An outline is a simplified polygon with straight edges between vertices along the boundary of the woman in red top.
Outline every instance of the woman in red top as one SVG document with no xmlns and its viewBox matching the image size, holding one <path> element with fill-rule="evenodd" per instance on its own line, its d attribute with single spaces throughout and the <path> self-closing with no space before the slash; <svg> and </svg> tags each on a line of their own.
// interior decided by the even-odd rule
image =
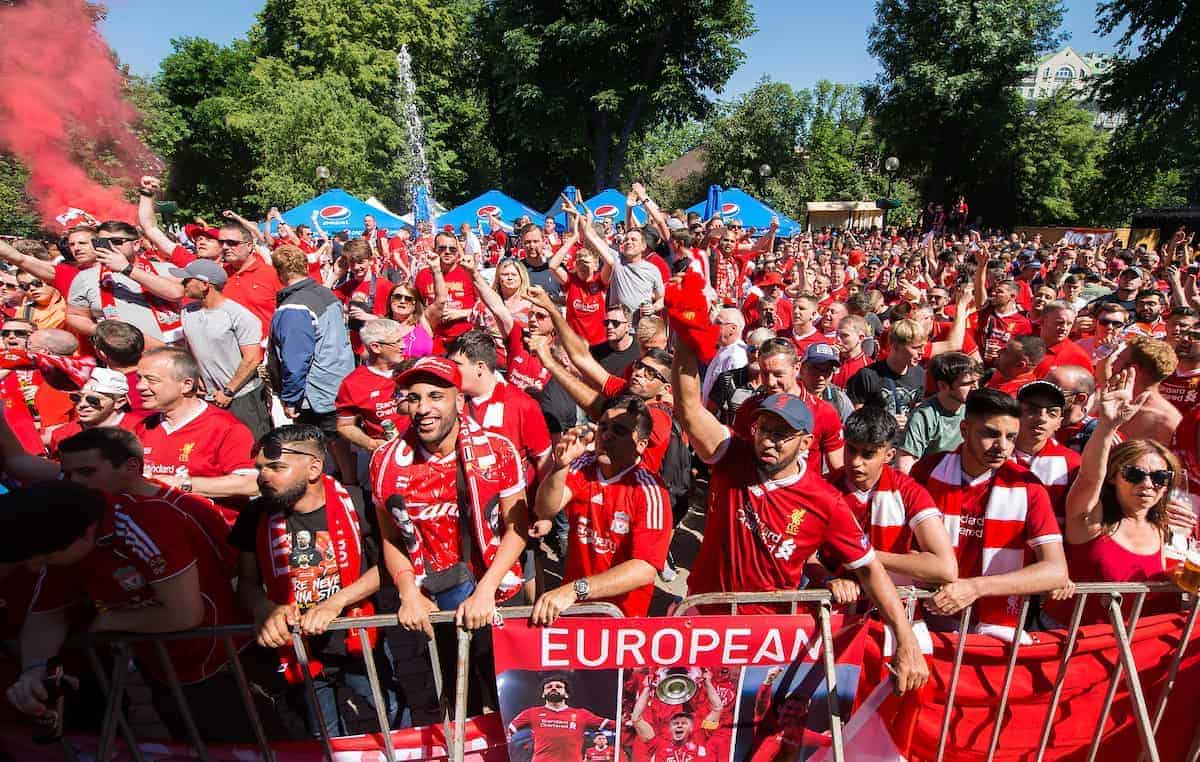
<svg viewBox="0 0 1200 762">
<path fill-rule="evenodd" d="M 1140 411 L 1148 395 L 1133 398 L 1133 374 L 1124 370 L 1100 394 L 1100 413 L 1096 429 L 1084 450 L 1079 475 L 1067 497 L 1065 537 L 1067 541 L 1070 576 L 1073 582 L 1137 582 L 1167 579 L 1168 560 L 1164 553 L 1169 530 L 1180 530 L 1190 535 L 1197 521 L 1189 505 L 1171 501 L 1171 489 L 1183 478 L 1180 460 L 1164 446 L 1154 440 L 1134 440 L 1112 447 L 1116 430 Z M 1103 600 L 1090 601 L 1083 620 L 1084 624 L 1108 621 Z M 1069 621 L 1071 606 L 1050 606 L 1051 614 L 1061 621 Z M 1054 601 L 1064 600 L 1072 594 L 1073 584 L 1050 594 Z M 1178 601 L 1162 600 L 1163 611 Z"/>
</svg>

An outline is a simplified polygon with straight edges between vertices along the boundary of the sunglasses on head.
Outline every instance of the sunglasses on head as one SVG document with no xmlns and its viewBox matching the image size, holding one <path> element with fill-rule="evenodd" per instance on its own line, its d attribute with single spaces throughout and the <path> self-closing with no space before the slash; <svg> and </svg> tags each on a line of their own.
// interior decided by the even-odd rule
<svg viewBox="0 0 1200 762">
<path fill-rule="evenodd" d="M 29 337 L 33 331 L 26 329 L 2 329 L 0 332 L 0 337 L 9 337 L 13 336 L 25 338 Z"/>
<path fill-rule="evenodd" d="M 98 408 L 102 406 L 104 401 L 103 397 L 97 394 L 84 393 L 76 391 L 68 393 L 69 398 L 73 404 L 78 404 L 81 400 L 85 402 L 90 406 L 94 408 Z"/>
<path fill-rule="evenodd" d="M 41 287 L 45 285 L 40 279 L 36 279 L 23 283 L 18 283 L 17 287 L 22 290 L 27 291 Z"/>
<path fill-rule="evenodd" d="M 1121 476 L 1127 483 L 1135 485 L 1142 484 L 1148 476 L 1153 486 L 1157 488 L 1164 488 L 1172 483 L 1174 474 L 1172 470 L 1166 469 L 1148 471 L 1132 465 L 1126 465 L 1121 472 Z"/>
<path fill-rule="evenodd" d="M 256 445 L 252 454 L 256 457 L 260 453 L 267 459 L 273 461 L 277 460 L 284 454 L 290 454 L 318 458 L 319 456 L 311 452 L 285 446 L 280 442 L 272 440 L 268 440 L 259 446 Z M 318 447 L 322 446 L 320 439 L 317 443 Z"/>
</svg>

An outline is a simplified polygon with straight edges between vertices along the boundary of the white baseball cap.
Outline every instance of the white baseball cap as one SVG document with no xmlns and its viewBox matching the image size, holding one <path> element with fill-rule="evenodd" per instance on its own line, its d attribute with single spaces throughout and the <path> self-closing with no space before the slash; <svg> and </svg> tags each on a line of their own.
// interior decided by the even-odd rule
<svg viewBox="0 0 1200 762">
<path fill-rule="evenodd" d="M 100 393 L 120 396 L 129 394 L 128 380 L 124 374 L 108 368 L 96 367 L 92 372 L 86 385 L 93 391 Z"/>
</svg>

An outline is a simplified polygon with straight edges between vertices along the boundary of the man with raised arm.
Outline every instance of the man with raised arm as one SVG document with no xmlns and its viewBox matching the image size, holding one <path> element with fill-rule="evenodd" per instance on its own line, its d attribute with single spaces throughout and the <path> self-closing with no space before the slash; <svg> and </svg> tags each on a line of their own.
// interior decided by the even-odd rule
<svg viewBox="0 0 1200 762">
<path fill-rule="evenodd" d="M 859 584 L 897 635 L 897 650 L 892 660 L 899 692 L 921 687 L 930 673 L 892 581 L 841 495 L 808 465 L 803 455 L 812 442 L 812 415 L 799 397 L 781 392 L 764 399 L 755 414 L 752 440 L 736 437 L 702 406 L 695 355 L 686 342 L 680 342 L 671 371 L 678 401 L 677 416 L 698 456 L 713 467 L 707 522 L 703 541 L 689 580 L 689 595 L 713 592 L 753 592 L 796 589 L 802 581 L 806 561 L 823 545 L 831 548 L 834 556 L 855 574 Z M 743 606 L 743 613 L 771 613 L 771 606 Z"/>
</svg>

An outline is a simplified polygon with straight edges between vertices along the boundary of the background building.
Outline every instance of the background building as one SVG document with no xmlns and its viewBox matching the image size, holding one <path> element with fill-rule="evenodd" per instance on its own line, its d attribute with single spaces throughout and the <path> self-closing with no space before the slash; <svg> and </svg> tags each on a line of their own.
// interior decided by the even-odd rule
<svg viewBox="0 0 1200 762">
<path fill-rule="evenodd" d="M 1097 129 L 1113 130 L 1120 124 L 1123 118 L 1121 114 L 1113 114 L 1100 111 L 1093 103 L 1091 93 L 1095 78 L 1107 69 L 1110 59 L 1108 55 L 1094 53 L 1079 53 L 1069 46 L 1045 55 L 1029 68 L 1019 84 L 1018 89 L 1021 95 L 1028 100 L 1050 97 L 1066 87 L 1072 98 L 1096 114 L 1094 125 Z"/>
</svg>

